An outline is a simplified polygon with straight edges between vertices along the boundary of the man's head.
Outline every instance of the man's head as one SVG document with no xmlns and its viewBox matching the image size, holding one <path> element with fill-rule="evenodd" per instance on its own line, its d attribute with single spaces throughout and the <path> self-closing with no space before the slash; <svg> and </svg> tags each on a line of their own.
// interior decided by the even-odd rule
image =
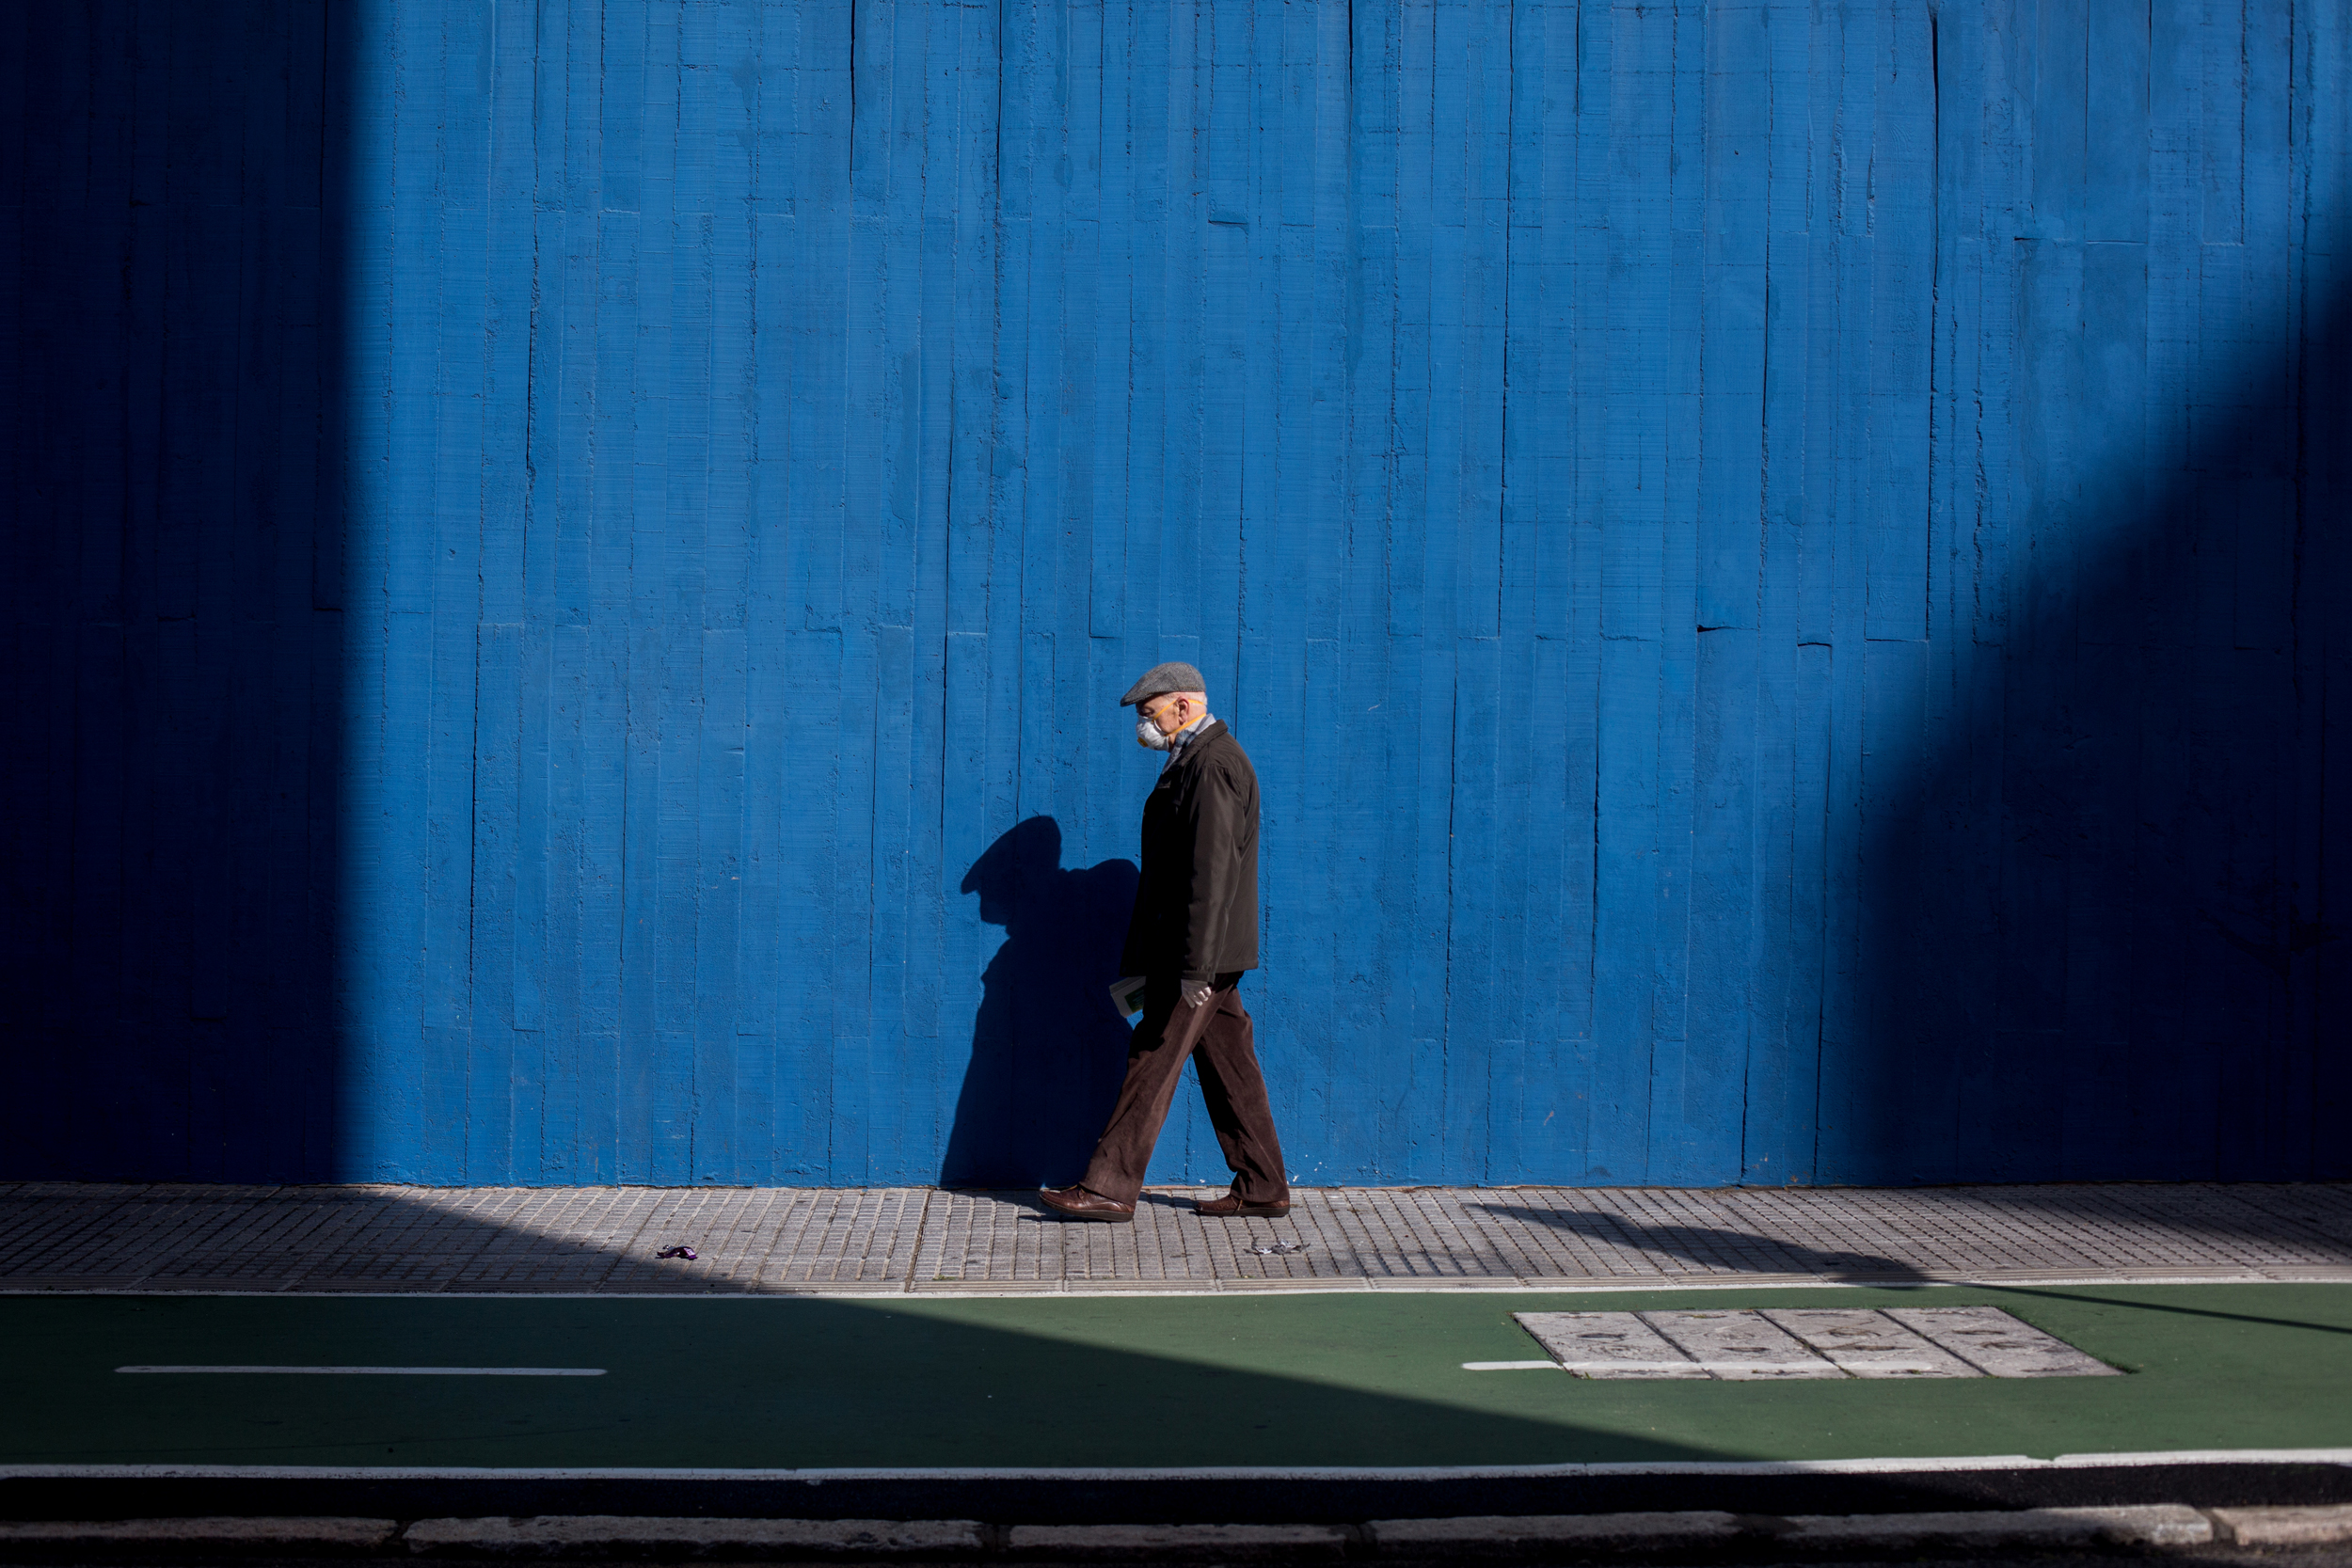
<svg viewBox="0 0 2352 1568">
<path fill-rule="evenodd" d="M 1138 711 L 1137 738 L 1139 744 L 1152 750 L 1167 750 L 1172 738 L 1208 713 L 1203 680 L 1199 671 L 1188 663 L 1171 661 L 1157 665 L 1135 684 L 1120 700 L 1122 705 L 1132 705 Z"/>
</svg>

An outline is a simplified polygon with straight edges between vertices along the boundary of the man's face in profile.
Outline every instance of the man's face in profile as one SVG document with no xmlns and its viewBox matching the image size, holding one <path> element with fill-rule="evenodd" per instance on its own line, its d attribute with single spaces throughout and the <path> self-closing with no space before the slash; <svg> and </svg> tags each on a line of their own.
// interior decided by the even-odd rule
<svg viewBox="0 0 2352 1568">
<path fill-rule="evenodd" d="M 1206 707 L 1201 695 L 1195 693 L 1165 693 L 1137 703 L 1137 739 L 1139 746 L 1157 751 L 1168 751 L 1170 739 L 1199 719 Z"/>
</svg>

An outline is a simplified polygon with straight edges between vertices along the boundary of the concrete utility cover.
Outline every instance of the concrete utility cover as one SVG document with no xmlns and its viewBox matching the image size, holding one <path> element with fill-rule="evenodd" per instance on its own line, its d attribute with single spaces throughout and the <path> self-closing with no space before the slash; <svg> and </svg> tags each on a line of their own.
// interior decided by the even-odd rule
<svg viewBox="0 0 2352 1568">
<path fill-rule="evenodd" d="M 1577 1375 L 1596 1379 L 1704 1379 L 1710 1375 L 1634 1312 L 1592 1312 L 1588 1313 L 1518 1313 L 1514 1317 L 1540 1341 L 1558 1366 Z"/>
<path fill-rule="evenodd" d="M 1943 1377 L 1975 1377 L 1983 1375 L 1977 1368 L 1889 1319 L 1884 1313 L 1867 1309 L 1775 1309 L 1762 1314 L 1853 1378 Z"/>
<path fill-rule="evenodd" d="M 1838 1378 L 1845 1374 L 1756 1311 L 1684 1311 L 1647 1312 L 1644 1317 L 1709 1374 L 1724 1381 L 1745 1381 L 1793 1378 Z"/>
<path fill-rule="evenodd" d="M 2118 1375 L 2115 1370 L 1994 1307 L 1950 1308 L 1824 1309 L 1546 1313 L 1513 1314 L 1562 1369 L 1581 1377 L 1602 1379 L 1713 1378 L 1729 1381 L 1858 1378 L 1874 1379 Z"/>
<path fill-rule="evenodd" d="M 2013 1378 L 2118 1375 L 2116 1370 L 1993 1307 L 1945 1308 L 1890 1308 L 1886 1315 L 1993 1376 Z"/>
</svg>

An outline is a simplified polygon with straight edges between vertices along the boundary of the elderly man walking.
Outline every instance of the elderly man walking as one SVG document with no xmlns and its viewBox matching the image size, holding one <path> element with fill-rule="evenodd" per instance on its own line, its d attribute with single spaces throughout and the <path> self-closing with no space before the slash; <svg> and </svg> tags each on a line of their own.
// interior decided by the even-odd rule
<svg viewBox="0 0 2352 1568">
<path fill-rule="evenodd" d="M 1142 1017 L 1132 1037 L 1126 1076 L 1109 1120 L 1079 1184 L 1040 1193 L 1043 1203 L 1071 1219 L 1131 1222 L 1148 1163 L 1186 1059 L 1194 1056 L 1211 1120 L 1234 1180 L 1227 1195 L 1197 1205 L 1197 1213 L 1216 1217 L 1284 1215 L 1290 1205 L 1283 1163 L 1253 1041 L 1253 1025 L 1237 994 L 1240 974 L 1257 966 L 1258 785 L 1250 761 L 1228 728 L 1207 711 L 1203 679 L 1190 664 L 1170 661 L 1148 672 L 1120 701 L 1137 709 L 1137 741 L 1168 755 L 1142 815 L 1140 877 L 1121 962 L 1129 979 L 1144 982 Z"/>
</svg>

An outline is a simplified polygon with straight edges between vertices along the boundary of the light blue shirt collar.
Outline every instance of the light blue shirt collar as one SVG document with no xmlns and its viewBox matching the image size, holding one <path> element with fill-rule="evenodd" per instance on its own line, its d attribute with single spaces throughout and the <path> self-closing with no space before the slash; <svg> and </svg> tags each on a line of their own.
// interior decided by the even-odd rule
<svg viewBox="0 0 2352 1568">
<path fill-rule="evenodd" d="M 1164 771 L 1179 758 L 1185 748 L 1197 737 L 1206 725 L 1216 721 L 1214 715 L 1205 713 L 1201 717 L 1169 738 L 1170 744 L 1163 768 Z"/>
</svg>

